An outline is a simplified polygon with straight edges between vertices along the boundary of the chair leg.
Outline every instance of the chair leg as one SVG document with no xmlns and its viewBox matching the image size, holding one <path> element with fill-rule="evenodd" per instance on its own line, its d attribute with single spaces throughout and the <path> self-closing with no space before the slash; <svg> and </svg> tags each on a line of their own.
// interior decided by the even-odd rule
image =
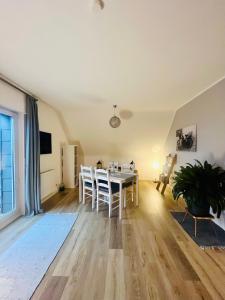
<svg viewBox="0 0 225 300">
<path fill-rule="evenodd" d="M 85 187 L 83 185 L 83 204 L 85 204 Z"/>
<path fill-rule="evenodd" d="M 94 210 L 95 206 L 95 189 L 93 189 L 92 192 L 92 210 Z"/>
<path fill-rule="evenodd" d="M 112 196 L 109 196 L 109 218 L 111 218 L 112 202 Z"/>
<path fill-rule="evenodd" d="M 98 189 L 97 192 L 97 213 L 99 210 L 99 200 Z"/>
<path fill-rule="evenodd" d="M 127 192 L 126 188 L 125 187 L 123 191 L 124 195 L 124 198 L 123 196 L 124 202 L 124 208 L 126 208 L 126 202 Z"/>
</svg>

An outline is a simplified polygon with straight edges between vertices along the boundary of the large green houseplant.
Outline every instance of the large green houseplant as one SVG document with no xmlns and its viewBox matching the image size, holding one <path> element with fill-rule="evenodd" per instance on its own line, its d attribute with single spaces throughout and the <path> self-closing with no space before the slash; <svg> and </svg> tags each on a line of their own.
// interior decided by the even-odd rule
<svg viewBox="0 0 225 300">
<path fill-rule="evenodd" d="M 188 208 L 194 215 L 203 216 L 209 214 L 210 205 L 214 213 L 216 213 L 218 218 L 220 217 L 221 211 L 225 209 L 225 172 L 222 168 L 209 164 L 206 160 L 203 164 L 196 160 L 196 164 L 187 164 L 186 166 L 182 166 L 179 171 L 176 171 L 173 180 L 174 180 L 173 193 L 174 199 L 178 199 L 181 195 L 185 200 Z"/>
</svg>

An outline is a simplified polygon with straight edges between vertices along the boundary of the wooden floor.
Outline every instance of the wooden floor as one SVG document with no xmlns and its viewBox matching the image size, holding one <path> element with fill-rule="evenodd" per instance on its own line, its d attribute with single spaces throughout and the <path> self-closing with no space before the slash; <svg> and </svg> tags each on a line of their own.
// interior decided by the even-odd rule
<svg viewBox="0 0 225 300">
<path fill-rule="evenodd" d="M 97 299 L 101 300 L 166 299 L 225 299 L 225 250 L 208 250 L 204 251 L 197 246 L 171 217 L 169 210 L 182 210 L 168 195 L 164 198 L 156 191 L 150 182 L 140 182 L 140 205 L 137 209 L 131 203 L 123 213 L 123 221 L 119 221 L 117 216 L 108 219 L 106 209 L 99 213 L 92 212 L 90 205 L 78 205 L 78 191 L 71 190 L 64 194 L 58 194 L 45 204 L 46 208 L 52 212 L 79 212 L 79 216 L 70 234 L 34 295 L 32 299 L 50 300 L 67 299 L 75 300 L 82 299 L 86 300 Z M 10 245 L 25 230 L 40 217 L 34 218 L 22 218 L 15 222 L 0 233 L 0 252 Z"/>
</svg>

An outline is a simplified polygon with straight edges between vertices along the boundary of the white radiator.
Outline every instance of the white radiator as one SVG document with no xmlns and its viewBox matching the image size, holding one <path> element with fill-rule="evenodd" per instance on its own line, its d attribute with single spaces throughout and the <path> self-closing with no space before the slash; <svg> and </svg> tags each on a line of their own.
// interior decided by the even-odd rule
<svg viewBox="0 0 225 300">
<path fill-rule="evenodd" d="M 54 169 L 50 169 L 50 170 L 43 171 L 40 173 L 41 181 L 41 201 L 43 202 L 49 198 L 52 195 L 57 192 L 56 180 L 55 171 Z"/>
</svg>

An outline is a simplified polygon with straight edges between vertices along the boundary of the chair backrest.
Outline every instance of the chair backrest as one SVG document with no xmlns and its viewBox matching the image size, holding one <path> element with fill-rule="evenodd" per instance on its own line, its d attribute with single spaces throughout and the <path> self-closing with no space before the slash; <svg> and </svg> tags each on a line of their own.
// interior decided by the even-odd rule
<svg viewBox="0 0 225 300">
<path fill-rule="evenodd" d="M 128 163 L 122 163 L 121 166 L 121 171 L 125 173 L 128 172 L 132 171 L 130 169 L 130 164 Z"/>
<path fill-rule="evenodd" d="M 92 183 L 94 182 L 94 171 L 92 166 L 85 166 L 81 165 L 81 174 L 83 182 L 87 182 Z"/>
<path fill-rule="evenodd" d="M 117 161 L 110 161 L 108 165 L 108 169 L 112 171 L 117 171 L 119 166 L 119 162 Z"/>
<path fill-rule="evenodd" d="M 131 169 L 131 163 L 125 162 L 127 163 L 122 163 L 121 166 L 121 172 L 127 174 L 132 174 L 136 173 L 135 169 L 135 165 L 133 163 L 133 167 Z"/>
<path fill-rule="evenodd" d="M 103 188 L 108 190 L 109 194 L 111 193 L 111 189 L 109 177 L 109 170 L 99 169 L 95 169 L 95 175 L 97 190 L 102 187 Z"/>
</svg>

